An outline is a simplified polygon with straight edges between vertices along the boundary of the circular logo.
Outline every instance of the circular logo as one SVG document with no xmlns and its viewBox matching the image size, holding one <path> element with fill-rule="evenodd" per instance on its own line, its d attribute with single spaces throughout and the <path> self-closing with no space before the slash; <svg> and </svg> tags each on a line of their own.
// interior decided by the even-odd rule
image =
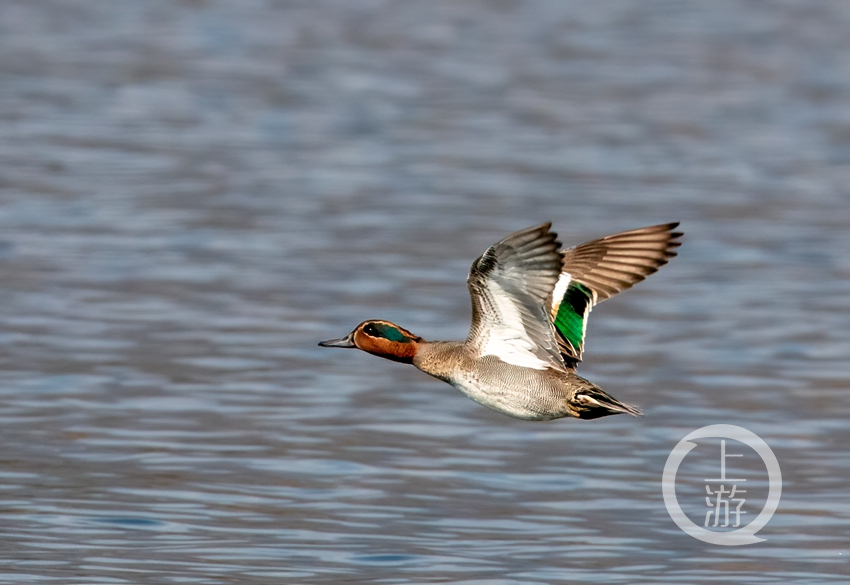
<svg viewBox="0 0 850 585">
<path fill-rule="evenodd" d="M 695 538 L 708 543 L 726 546 L 736 546 L 756 543 L 765 540 L 754 535 L 766 525 L 776 510 L 780 499 L 782 483 L 780 466 L 773 452 L 761 438 L 747 429 L 733 425 L 720 424 L 703 427 L 688 434 L 674 448 L 667 459 L 662 478 L 662 491 L 667 510 L 674 522 L 686 533 Z M 757 517 L 749 524 L 739 529 L 727 532 L 715 532 L 699 526 L 693 522 L 684 514 L 676 498 L 675 487 L 676 475 L 680 464 L 696 444 L 688 441 L 702 438 L 720 438 L 731 439 L 746 444 L 760 456 L 767 469 L 769 481 L 769 493 L 764 507 Z M 729 494 L 735 496 L 735 487 L 728 493 L 722 485 L 717 492 L 711 492 L 709 486 L 706 491 L 711 494 L 717 493 L 718 509 L 715 519 L 715 527 L 720 511 L 721 495 Z M 732 482 L 737 480 L 725 480 L 725 458 L 738 455 L 726 455 L 724 441 L 721 462 L 723 467 L 722 480 Z M 728 524 L 728 500 L 725 505 Z M 710 517 L 706 516 L 706 526 Z"/>
</svg>

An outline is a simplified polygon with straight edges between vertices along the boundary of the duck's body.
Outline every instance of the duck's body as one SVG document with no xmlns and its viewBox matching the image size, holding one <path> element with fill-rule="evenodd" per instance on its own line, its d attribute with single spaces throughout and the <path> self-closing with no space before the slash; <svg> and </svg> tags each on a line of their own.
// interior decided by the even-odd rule
<svg viewBox="0 0 850 585">
<path fill-rule="evenodd" d="M 574 372 L 582 354 L 586 320 L 592 306 L 646 278 L 669 260 L 681 234 L 673 232 L 677 222 L 625 232 L 562 251 L 549 224 L 516 232 L 488 249 L 473 265 L 468 280 L 473 306 L 473 318 L 468 339 L 463 342 L 427 341 L 388 321 L 376 320 L 365 321 L 344 338 L 319 343 L 326 347 L 351 347 L 413 366 L 450 384 L 480 404 L 516 418 L 531 420 L 549 420 L 568 416 L 589 419 L 620 413 L 640 414 L 640 410 L 619 401 Z"/>
<path fill-rule="evenodd" d="M 420 342 L 412 363 L 417 368 L 452 385 L 473 400 L 492 409 L 516 418 L 535 421 L 548 420 L 570 416 L 587 419 L 613 414 L 612 410 L 639 415 L 639 410 L 616 400 L 572 370 L 549 369 L 539 370 L 510 364 L 493 355 L 474 357 L 463 342 Z"/>
</svg>

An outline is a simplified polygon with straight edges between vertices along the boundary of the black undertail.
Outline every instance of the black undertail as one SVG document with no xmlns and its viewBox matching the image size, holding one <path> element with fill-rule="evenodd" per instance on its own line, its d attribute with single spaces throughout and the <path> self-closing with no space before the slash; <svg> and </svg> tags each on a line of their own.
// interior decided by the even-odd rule
<svg viewBox="0 0 850 585">
<path fill-rule="evenodd" d="M 594 387 L 585 388 L 576 393 L 571 403 L 572 408 L 577 414 L 579 418 L 589 420 L 617 414 L 630 414 L 634 416 L 639 416 L 643 414 L 641 410 L 633 406 L 621 402 L 604 391 L 600 388 L 593 386 Z"/>
</svg>

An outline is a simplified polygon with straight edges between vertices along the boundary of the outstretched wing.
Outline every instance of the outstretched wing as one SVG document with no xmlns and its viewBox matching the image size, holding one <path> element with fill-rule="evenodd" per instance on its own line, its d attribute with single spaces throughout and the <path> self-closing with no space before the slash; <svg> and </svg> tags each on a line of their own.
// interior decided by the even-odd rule
<svg viewBox="0 0 850 585">
<path fill-rule="evenodd" d="M 591 241 L 563 251 L 563 270 L 553 292 L 550 313 L 556 330 L 560 352 L 567 367 L 574 367 L 582 358 L 587 319 L 593 306 L 634 285 L 656 271 L 677 253 L 672 250 L 682 244 L 678 239 L 684 234 L 672 231 L 680 224 L 676 222 L 637 229 Z"/>
<path fill-rule="evenodd" d="M 562 260 L 556 233 L 550 231 L 551 223 L 517 232 L 490 247 L 473 263 L 467 280 L 472 302 L 472 323 L 467 343 L 478 356 L 493 355 L 507 363 L 542 370 L 550 368 L 564 369 L 549 311 L 551 294 L 561 274 Z"/>
</svg>

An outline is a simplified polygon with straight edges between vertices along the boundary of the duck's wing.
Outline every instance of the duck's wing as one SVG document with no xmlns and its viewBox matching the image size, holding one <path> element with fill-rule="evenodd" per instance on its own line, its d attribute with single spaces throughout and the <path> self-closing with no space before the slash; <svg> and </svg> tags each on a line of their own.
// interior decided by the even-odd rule
<svg viewBox="0 0 850 585">
<path fill-rule="evenodd" d="M 507 363 L 542 370 L 551 368 L 563 370 L 564 366 L 549 311 L 551 295 L 562 271 L 562 258 L 556 234 L 550 230 L 551 224 L 547 223 L 514 233 L 486 250 L 472 265 L 467 281 L 472 301 L 472 323 L 466 345 L 479 357 L 492 354 Z"/>
<path fill-rule="evenodd" d="M 553 292 L 551 303 L 551 317 L 554 323 L 561 354 L 567 367 L 574 367 L 582 358 L 587 319 L 593 306 L 645 279 L 677 254 L 672 250 L 682 244 L 678 239 L 684 234 L 674 231 L 679 222 L 641 228 L 624 232 L 588 242 L 561 252 L 563 259 L 563 270 Z"/>
</svg>

